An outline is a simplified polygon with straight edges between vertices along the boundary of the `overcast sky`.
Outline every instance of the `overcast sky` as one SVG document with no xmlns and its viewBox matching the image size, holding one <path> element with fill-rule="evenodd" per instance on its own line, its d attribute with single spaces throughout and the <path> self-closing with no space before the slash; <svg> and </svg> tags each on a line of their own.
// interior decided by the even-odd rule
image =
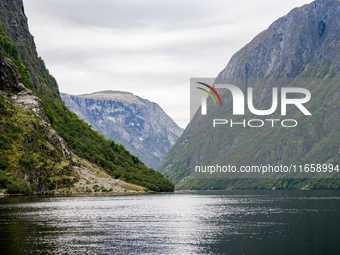
<svg viewBox="0 0 340 255">
<path fill-rule="evenodd" d="M 260 0 L 256 1 L 246 0 L 128 0 L 24 0 L 25 13 L 28 17 L 30 30 L 35 39 L 38 53 L 44 60 L 51 74 L 57 79 L 60 91 L 74 95 L 105 90 L 114 90 L 127 91 L 157 103 L 174 119 L 177 124 L 184 128 L 189 123 L 189 84 L 190 78 L 196 77 L 213 78 L 225 67 L 233 54 L 259 33 L 267 28 L 273 21 L 286 14 L 292 9 L 310 2 L 305 0 Z"/>
</svg>

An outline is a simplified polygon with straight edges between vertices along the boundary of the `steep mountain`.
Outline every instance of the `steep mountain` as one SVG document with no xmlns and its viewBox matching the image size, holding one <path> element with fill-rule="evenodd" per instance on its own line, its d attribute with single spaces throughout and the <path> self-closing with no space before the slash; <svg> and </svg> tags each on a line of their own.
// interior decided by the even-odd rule
<svg viewBox="0 0 340 255">
<path fill-rule="evenodd" d="M 22 0 L 5 0 L 0 2 L 0 116 L 1 122 L 0 129 L 1 133 L 0 142 L 0 188 L 7 188 L 8 193 L 30 193 L 34 190 L 41 192 L 52 190 L 62 187 L 76 187 L 78 182 L 90 177 L 80 175 L 88 171 L 99 176 L 111 176 L 106 184 L 114 185 L 125 184 L 126 189 L 139 190 L 144 189 L 134 185 L 130 186 L 121 182 L 112 181 L 112 177 L 141 186 L 147 190 L 162 191 L 170 191 L 174 188 L 173 184 L 156 171 L 147 167 L 135 156 L 126 150 L 123 146 L 107 140 L 92 129 L 89 125 L 82 121 L 65 107 L 59 95 L 57 82 L 49 73 L 42 59 L 38 56 L 32 36 L 28 30 L 27 19 L 25 15 Z M 104 185 L 100 190 L 107 190 Z M 92 189 L 85 189 L 89 193 Z M 85 186 L 90 184 L 90 180 Z"/>
<path fill-rule="evenodd" d="M 78 95 L 77 96 L 60 93 L 61 97 L 70 111 L 77 114 L 79 118 L 83 120 L 90 125 L 95 130 L 109 139 L 121 144 L 128 150 L 144 162 L 147 166 L 155 169 L 159 166 L 167 152 L 182 133 L 183 131 L 162 109 L 159 105 L 134 95 L 132 93 L 119 91 L 103 91 L 90 94 Z"/>
<path fill-rule="evenodd" d="M 216 130 L 212 126 L 213 119 L 234 119 L 257 119 L 262 116 L 255 116 L 246 110 L 245 115 L 240 118 L 236 118 L 232 111 L 232 98 L 230 93 L 220 89 L 218 91 L 221 95 L 223 106 L 213 107 L 213 101 L 208 101 L 208 115 L 203 117 L 198 111 L 187 128 L 177 142 L 170 150 L 158 170 L 175 183 L 179 183 L 178 188 L 218 189 L 235 188 L 301 188 L 307 186 L 311 188 L 340 188 L 338 179 L 225 179 L 203 179 L 190 177 L 190 161 L 198 165 L 205 165 L 217 161 L 237 166 L 244 165 L 257 165 L 269 163 L 276 165 L 284 164 L 325 163 L 340 164 L 340 158 L 340 80 L 339 72 L 340 64 L 340 0 L 318 0 L 308 4 L 294 9 L 285 16 L 280 18 L 241 49 L 235 53 L 224 70 L 216 77 L 216 83 L 226 82 L 237 86 L 247 95 L 246 87 L 254 87 L 254 106 L 258 109 L 269 109 L 272 104 L 272 89 L 274 84 L 280 92 L 280 87 L 300 87 L 308 89 L 313 97 L 305 106 L 313 115 L 307 117 L 296 107 L 291 106 L 286 116 L 281 116 L 279 109 L 270 115 L 259 119 L 296 119 L 300 125 L 296 128 L 285 128 L 280 125 L 273 127 L 269 125 L 259 128 L 232 128 L 220 127 Z"/>
<path fill-rule="evenodd" d="M 51 76 L 46 68 L 43 60 L 38 55 L 34 41 L 34 37 L 30 34 L 26 17 L 24 11 L 23 0 L 5 0 L 0 2 L 0 24 L 2 25 L 5 34 L 15 46 L 19 54 L 24 66 L 22 67 L 21 74 L 25 84 L 25 86 L 36 89 L 42 94 L 50 98 L 58 100 L 59 96 L 58 86 L 56 80 Z"/>
</svg>

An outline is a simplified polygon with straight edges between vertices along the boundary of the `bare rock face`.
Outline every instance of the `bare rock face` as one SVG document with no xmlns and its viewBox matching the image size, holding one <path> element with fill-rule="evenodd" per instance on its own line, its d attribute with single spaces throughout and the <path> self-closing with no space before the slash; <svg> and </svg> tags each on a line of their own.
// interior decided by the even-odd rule
<svg viewBox="0 0 340 255">
<path fill-rule="evenodd" d="M 66 148 L 66 144 L 63 138 L 61 138 L 48 122 L 48 119 L 44 110 L 41 99 L 35 96 L 31 90 L 27 89 L 21 84 L 19 85 L 23 90 L 15 94 L 9 94 L 8 97 L 13 101 L 23 106 L 34 113 L 37 119 L 37 120 L 41 121 L 46 128 L 44 133 L 47 141 L 54 147 L 59 147 L 63 155 L 67 160 L 71 160 L 70 153 Z"/>
<path fill-rule="evenodd" d="M 0 83 L 0 90 L 6 93 L 7 92 L 19 92 L 25 89 L 25 87 L 19 81 L 19 75 L 17 70 L 13 63 L 10 59 L 6 58 L 5 57 L 4 53 L 0 50 L 0 68 L 1 72 Z"/>
<path fill-rule="evenodd" d="M 41 99 L 40 99 L 34 95 L 32 91 L 28 89 L 26 89 L 22 83 L 18 83 L 17 87 L 20 87 L 21 91 L 17 93 L 10 93 L 8 94 L 8 98 L 9 98 L 15 102 L 29 109 L 35 113 L 38 117 L 42 119 L 47 123 L 47 118 L 44 111 Z"/>
<path fill-rule="evenodd" d="M 141 98 L 128 92 L 116 91 L 102 91 L 95 93 L 75 96 L 61 93 L 61 97 L 70 111 L 75 113 L 83 120 L 92 126 L 92 128 L 107 138 L 121 144 L 133 154 L 139 157 L 147 166 L 155 169 L 159 166 L 168 150 L 176 141 L 183 131 L 157 104 Z"/>
</svg>

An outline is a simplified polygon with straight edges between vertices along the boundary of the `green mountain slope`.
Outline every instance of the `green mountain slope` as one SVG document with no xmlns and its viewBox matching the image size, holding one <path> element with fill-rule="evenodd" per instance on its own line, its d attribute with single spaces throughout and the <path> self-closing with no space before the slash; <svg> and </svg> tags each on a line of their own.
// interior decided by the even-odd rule
<svg viewBox="0 0 340 255">
<path fill-rule="evenodd" d="M 0 177 L 5 179 L 0 185 L 4 188 L 15 183 L 24 187 L 20 190 L 28 188 L 17 177 L 27 180 L 20 173 L 29 175 L 36 190 L 55 189 L 57 182 L 61 185 L 70 185 L 77 180 L 77 174 L 73 172 L 72 154 L 65 153 L 70 150 L 78 156 L 84 158 L 101 167 L 114 178 L 119 178 L 128 182 L 142 186 L 155 191 L 170 191 L 174 190 L 174 185 L 159 173 L 147 167 L 136 157 L 130 154 L 124 147 L 107 140 L 92 129 L 67 109 L 60 98 L 56 81 L 49 73 L 42 59 L 38 57 L 32 37 L 29 32 L 26 18 L 23 11 L 23 5 L 21 0 L 9 1 L 0 2 L 0 23 L 2 23 L 0 39 L 1 51 L 1 77 L 2 81 L 0 90 L 5 97 L 1 95 L 1 119 L 3 124 L 0 128 L 2 132 L 1 143 L 6 145 L 0 147 Z M 21 92 L 33 97 L 37 96 L 40 100 L 34 99 L 38 106 L 36 110 L 41 111 L 41 121 L 37 120 L 33 113 L 8 99 L 17 97 Z M 45 120 L 58 133 L 49 141 L 47 136 L 51 129 L 42 127 Z M 18 85 L 21 81 L 26 88 L 32 89 L 33 93 Z M 52 144 L 54 148 L 44 149 L 44 144 Z M 31 193 L 32 188 L 24 193 Z M 56 138 L 59 142 L 54 144 Z M 65 181 L 63 176 L 69 179 Z M 63 139 L 58 138 L 59 134 Z"/>
<path fill-rule="evenodd" d="M 312 99 L 304 106 L 313 113 L 311 117 L 306 117 L 295 107 L 289 105 L 286 116 L 280 116 L 280 109 L 269 116 L 256 116 L 246 111 L 244 116 L 239 117 L 232 115 L 232 98 L 229 92 L 218 90 L 221 94 L 223 106 L 214 107 L 212 101 L 208 102 L 208 113 L 206 117 L 197 113 L 180 139 L 169 152 L 158 170 L 168 178 L 176 183 L 178 189 L 217 189 L 236 188 L 240 189 L 301 188 L 318 188 L 339 189 L 339 179 L 289 179 L 285 178 L 259 179 L 228 179 L 194 178 L 190 177 L 190 163 L 197 165 L 211 165 L 215 162 L 221 162 L 237 166 L 244 165 L 258 165 L 263 164 L 284 165 L 308 163 L 329 164 L 340 164 L 340 149 L 339 145 L 340 137 L 340 81 L 339 77 L 340 57 L 340 47 L 338 43 L 340 38 L 339 19 L 340 2 L 332 0 L 320 0 L 293 10 L 288 14 L 274 22 L 269 28 L 261 33 L 232 57 L 227 66 L 217 77 L 217 81 L 226 80 L 240 88 L 246 95 L 246 87 L 252 86 L 254 90 L 254 104 L 257 109 L 270 109 L 272 101 L 272 87 L 296 87 L 302 87 L 308 89 L 312 95 Z M 246 119 L 294 119 L 298 121 L 298 128 L 288 129 L 278 125 L 273 128 L 269 124 L 259 129 L 238 127 L 232 128 L 221 125 L 216 128 L 212 128 L 212 120 L 222 118 L 230 120 L 239 121 Z"/>
</svg>

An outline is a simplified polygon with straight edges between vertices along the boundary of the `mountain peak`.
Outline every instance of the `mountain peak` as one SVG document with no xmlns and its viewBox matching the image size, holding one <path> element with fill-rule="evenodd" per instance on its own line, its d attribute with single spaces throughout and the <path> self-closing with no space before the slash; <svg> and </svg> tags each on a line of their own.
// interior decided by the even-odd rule
<svg viewBox="0 0 340 255">
<path fill-rule="evenodd" d="M 126 103 L 133 104 L 137 104 L 144 105 L 133 93 L 129 92 L 122 91 L 106 90 L 107 91 L 102 91 L 86 94 L 76 95 L 77 97 L 87 99 L 101 100 L 108 101 L 113 101 Z"/>
<path fill-rule="evenodd" d="M 325 59 L 329 59 L 332 64 L 336 66 L 340 66 L 338 44 L 340 33 L 340 0 L 318 0 L 300 7 L 295 8 L 286 15 L 273 22 L 268 28 L 259 34 L 250 42 L 233 55 L 226 68 L 219 74 L 219 78 L 260 78 L 268 76 L 273 78 L 282 77 L 295 77 L 305 67 L 311 63 L 322 63 Z"/>
</svg>

